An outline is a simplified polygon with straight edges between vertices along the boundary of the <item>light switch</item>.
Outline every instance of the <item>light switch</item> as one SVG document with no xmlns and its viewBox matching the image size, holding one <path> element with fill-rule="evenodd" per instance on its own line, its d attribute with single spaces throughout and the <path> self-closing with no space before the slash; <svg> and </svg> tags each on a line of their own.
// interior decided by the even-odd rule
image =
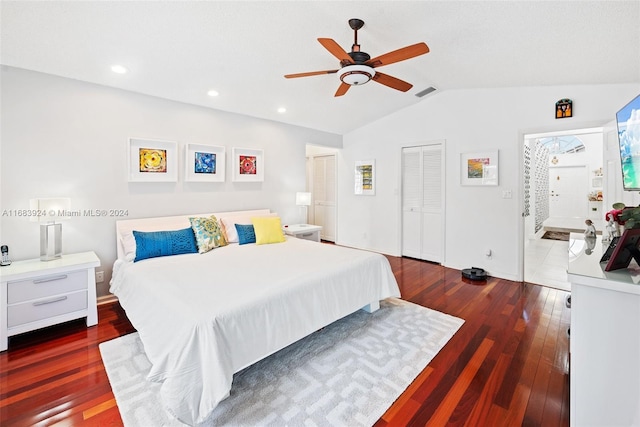
<svg viewBox="0 0 640 427">
<path fill-rule="evenodd" d="M 512 197 L 512 191 L 510 190 L 503 190 L 502 194 L 502 198 L 505 199 L 511 199 Z"/>
</svg>

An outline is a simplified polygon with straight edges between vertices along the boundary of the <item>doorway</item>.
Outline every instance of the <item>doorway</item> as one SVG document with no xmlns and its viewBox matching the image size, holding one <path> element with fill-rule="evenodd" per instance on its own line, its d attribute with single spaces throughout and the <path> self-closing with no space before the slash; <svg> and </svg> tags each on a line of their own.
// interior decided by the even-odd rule
<svg viewBox="0 0 640 427">
<path fill-rule="evenodd" d="M 320 234 L 320 238 L 325 241 L 336 242 L 337 218 L 337 149 L 308 145 L 306 147 L 306 191 L 311 193 L 311 205 L 308 210 L 307 215 L 307 223 L 322 226 Z"/>
<path fill-rule="evenodd" d="M 600 233 L 605 224 L 602 218 L 603 172 L 603 130 L 599 128 L 592 128 L 550 133 L 530 134 L 524 136 L 522 169 L 524 174 L 523 187 L 524 202 L 523 219 L 523 281 L 569 291 L 570 287 L 566 272 L 568 260 L 568 233 L 573 232 L 584 232 L 586 219 L 591 219 Z"/>
</svg>

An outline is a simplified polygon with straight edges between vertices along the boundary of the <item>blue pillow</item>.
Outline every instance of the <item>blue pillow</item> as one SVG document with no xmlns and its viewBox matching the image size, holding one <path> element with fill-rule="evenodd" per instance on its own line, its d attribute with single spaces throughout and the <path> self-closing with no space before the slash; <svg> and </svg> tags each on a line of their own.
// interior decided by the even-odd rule
<svg viewBox="0 0 640 427">
<path fill-rule="evenodd" d="M 247 225 L 239 224 L 234 224 L 237 231 L 239 244 L 240 245 L 252 243 L 256 243 L 256 237 L 254 228 L 252 224 Z"/>
<path fill-rule="evenodd" d="M 191 227 L 182 230 L 150 232 L 132 231 L 136 242 L 136 255 L 134 262 L 149 258 L 191 253 L 198 253 L 198 250 L 193 230 Z"/>
</svg>

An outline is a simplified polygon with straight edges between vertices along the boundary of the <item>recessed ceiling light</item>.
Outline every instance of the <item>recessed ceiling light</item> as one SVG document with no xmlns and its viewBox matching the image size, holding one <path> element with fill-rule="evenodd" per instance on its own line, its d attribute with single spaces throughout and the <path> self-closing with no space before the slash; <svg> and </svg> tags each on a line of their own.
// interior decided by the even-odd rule
<svg viewBox="0 0 640 427">
<path fill-rule="evenodd" d="M 219 92 L 215 90 L 210 90 L 207 92 L 207 96 L 208 95 L 212 97 L 215 97 L 219 95 Z"/>
<path fill-rule="evenodd" d="M 113 65 L 111 68 L 112 71 L 119 74 L 123 74 L 127 73 L 128 69 L 123 66 L 119 65 Z"/>
<path fill-rule="evenodd" d="M 284 113 L 286 112 L 286 108 L 282 107 L 281 107 L 277 109 L 277 112 L 280 113 Z"/>
</svg>

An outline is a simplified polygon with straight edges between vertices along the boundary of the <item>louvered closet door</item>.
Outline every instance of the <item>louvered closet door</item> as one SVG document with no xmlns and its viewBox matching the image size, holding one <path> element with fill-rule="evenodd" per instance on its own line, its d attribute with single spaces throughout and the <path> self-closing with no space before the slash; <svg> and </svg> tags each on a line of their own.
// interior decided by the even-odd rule
<svg viewBox="0 0 640 427">
<path fill-rule="evenodd" d="M 442 144 L 436 144 L 417 147 L 403 148 L 402 187 L 403 234 L 402 255 L 437 262 L 443 262 L 443 208 L 444 204 L 443 179 L 443 163 Z"/>
<path fill-rule="evenodd" d="M 313 173 L 314 177 L 313 184 L 313 196 L 314 224 L 322 226 L 321 239 L 335 242 L 336 218 L 336 164 L 335 155 L 313 157 Z"/>
<path fill-rule="evenodd" d="M 402 255 L 414 258 L 421 259 L 422 219 L 421 207 L 422 203 L 422 170 L 421 147 L 403 148 L 402 159 L 402 225 L 403 236 L 402 245 Z"/>
<path fill-rule="evenodd" d="M 439 144 L 422 147 L 422 244 L 421 259 L 437 262 L 442 262 L 443 258 L 442 254 L 443 250 L 443 180 L 442 173 L 443 169 L 442 154 L 442 146 Z"/>
</svg>

